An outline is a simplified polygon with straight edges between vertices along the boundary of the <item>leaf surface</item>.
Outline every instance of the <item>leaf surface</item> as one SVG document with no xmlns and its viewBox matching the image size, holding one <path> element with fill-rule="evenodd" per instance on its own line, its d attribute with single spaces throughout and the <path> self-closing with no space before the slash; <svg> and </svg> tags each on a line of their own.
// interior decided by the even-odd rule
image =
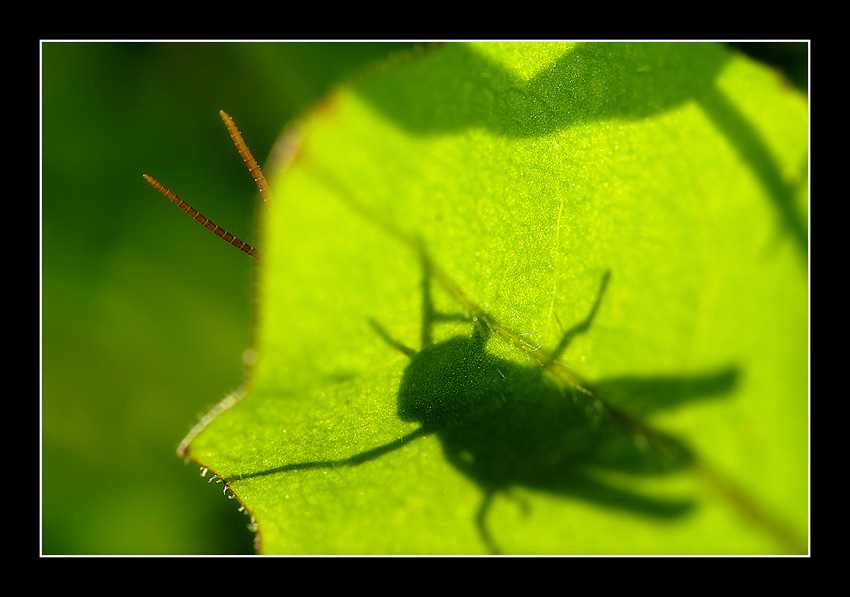
<svg viewBox="0 0 850 597">
<path fill-rule="evenodd" d="M 408 58 L 370 77 L 340 87 L 299 122 L 281 146 L 298 150 L 266 170 L 276 194 L 263 223 L 263 259 L 259 270 L 256 354 L 244 398 L 221 405 L 186 439 L 184 454 L 220 476 L 256 521 L 260 552 L 340 554 L 615 553 L 804 553 L 807 530 L 807 109 L 805 101 L 765 69 L 715 44 L 511 44 L 449 44 Z M 560 376 L 535 357 L 553 352 L 571 329 Z M 699 466 L 664 463 L 664 446 L 696 457 Z"/>
</svg>

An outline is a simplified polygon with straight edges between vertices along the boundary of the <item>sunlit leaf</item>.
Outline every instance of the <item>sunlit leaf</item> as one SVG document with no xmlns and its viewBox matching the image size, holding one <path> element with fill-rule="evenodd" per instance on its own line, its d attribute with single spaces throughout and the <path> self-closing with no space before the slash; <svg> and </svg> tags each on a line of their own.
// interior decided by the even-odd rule
<svg viewBox="0 0 850 597">
<path fill-rule="evenodd" d="M 262 553 L 468 554 L 485 553 L 804 553 L 807 548 L 807 106 L 771 72 L 715 44 L 618 44 L 457 44 L 429 49 L 337 90 L 293 128 L 282 147 L 296 151 L 266 171 L 276 195 L 264 220 L 258 290 L 256 357 L 242 400 L 226 402 L 187 439 L 185 454 L 218 475 L 254 518 Z M 570 341 L 556 364 L 546 361 L 566 336 Z"/>
</svg>

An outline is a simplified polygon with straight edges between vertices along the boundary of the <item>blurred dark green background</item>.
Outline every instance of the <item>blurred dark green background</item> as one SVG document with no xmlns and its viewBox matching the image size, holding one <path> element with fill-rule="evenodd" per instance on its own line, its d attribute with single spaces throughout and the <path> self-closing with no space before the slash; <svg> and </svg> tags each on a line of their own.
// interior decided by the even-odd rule
<svg viewBox="0 0 850 597">
<path fill-rule="evenodd" d="M 257 193 L 217 114 L 223 108 L 233 116 L 257 159 L 262 161 L 286 123 L 320 97 L 331 84 L 410 44 L 245 43 L 41 43 L 42 254 L 41 554 L 216 554 L 253 553 L 252 535 L 236 501 L 223 498 L 220 486 L 201 478 L 196 465 L 185 465 L 175 454 L 175 447 L 199 416 L 243 381 L 242 352 L 251 345 L 254 260 L 229 247 L 192 222 L 144 181 L 141 174 L 150 173 L 218 224 L 254 245 Z M 806 87 L 806 44 L 752 47 L 759 57 L 791 68 L 790 77 Z"/>
<path fill-rule="evenodd" d="M 242 355 L 251 341 L 253 260 L 209 234 L 157 193 L 142 178 L 143 172 L 153 175 L 217 223 L 249 242 L 255 241 L 256 190 L 217 113 L 223 108 L 233 116 L 257 158 L 262 161 L 287 121 L 318 98 L 330 84 L 400 46 L 394 44 L 69 43 L 42 43 L 42 554 L 170 554 L 251 553 L 253 537 L 236 501 L 222 498 L 221 485 L 209 484 L 174 454 L 176 446 L 200 414 L 242 383 Z"/>
</svg>

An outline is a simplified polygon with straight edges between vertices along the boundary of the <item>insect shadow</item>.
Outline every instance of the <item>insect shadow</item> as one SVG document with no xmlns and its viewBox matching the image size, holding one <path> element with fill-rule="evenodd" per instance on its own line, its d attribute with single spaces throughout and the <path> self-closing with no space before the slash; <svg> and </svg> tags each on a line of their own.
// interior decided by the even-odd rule
<svg viewBox="0 0 850 597">
<path fill-rule="evenodd" d="M 297 470 L 361 465 L 410 444 L 412 440 L 429 435 L 437 436 L 447 461 L 482 488 L 483 497 L 475 519 L 482 540 L 491 554 L 501 551 L 487 525 L 487 514 L 495 496 L 517 487 L 527 487 L 661 519 L 678 517 L 692 508 L 692 500 L 650 497 L 604 481 L 602 473 L 611 471 L 629 476 L 666 474 L 691 464 L 691 453 L 681 441 L 654 430 L 620 408 L 600 398 L 600 389 L 624 400 L 634 397 L 641 415 L 733 389 L 738 371 L 731 367 L 706 376 L 637 379 L 631 378 L 604 380 L 591 387 L 575 375 L 557 375 L 569 369 L 553 367 L 575 337 L 589 331 L 611 276 L 606 272 L 593 305 L 584 320 L 565 331 L 556 349 L 546 354 L 526 344 L 524 348 L 539 360 L 526 366 L 488 353 L 486 344 L 495 335 L 516 343 L 521 340 L 476 308 L 464 315 L 436 312 L 431 297 L 431 274 L 438 273 L 444 286 L 451 283 L 423 256 L 421 349 L 417 350 L 399 343 L 375 320 L 369 323 L 386 342 L 410 358 L 398 389 L 398 415 L 401 420 L 421 423 L 418 429 L 390 443 L 342 459 L 296 463 L 228 479 L 232 481 Z M 468 320 L 472 331 L 435 343 L 431 337 L 436 323 Z M 453 287 L 448 288 L 462 303 L 468 300 Z"/>
</svg>

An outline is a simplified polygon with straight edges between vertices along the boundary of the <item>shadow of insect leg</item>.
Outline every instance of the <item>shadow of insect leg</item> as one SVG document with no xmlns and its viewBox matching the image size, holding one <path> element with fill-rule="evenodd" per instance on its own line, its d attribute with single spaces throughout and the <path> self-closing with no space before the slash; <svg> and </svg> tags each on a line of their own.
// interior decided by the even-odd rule
<svg viewBox="0 0 850 597">
<path fill-rule="evenodd" d="M 417 353 L 417 351 L 405 345 L 391 337 L 385 329 L 373 319 L 369 319 L 368 322 L 375 331 L 386 343 L 395 348 L 410 358 L 413 358 Z"/>
<path fill-rule="evenodd" d="M 603 276 L 601 284 L 594 303 L 590 311 L 585 320 L 575 325 L 564 333 L 561 340 L 556 348 L 552 351 L 551 356 L 553 360 L 559 359 L 564 353 L 572 339 L 581 334 L 586 332 L 590 327 L 600 305 L 604 293 L 607 287 L 611 274 L 610 270 L 607 270 Z"/>
<path fill-rule="evenodd" d="M 443 321 L 467 321 L 468 317 L 458 313 L 446 313 L 440 312 L 435 309 L 432 297 L 431 290 L 432 273 L 436 266 L 431 262 L 423 250 L 420 255 L 423 270 L 422 275 L 422 312 L 421 345 L 423 348 L 433 343 L 433 338 L 432 333 L 434 324 Z"/>
<path fill-rule="evenodd" d="M 498 555 L 501 551 L 490 533 L 486 523 L 486 516 L 496 491 L 491 489 L 486 491 L 476 517 L 476 522 L 481 539 L 491 554 Z"/>
<path fill-rule="evenodd" d="M 510 486 L 497 489 L 486 489 L 485 493 L 476 515 L 476 524 L 481 539 L 489 552 L 494 555 L 498 555 L 503 553 L 493 537 L 488 527 L 486 518 L 494 497 L 499 494 L 512 499 L 520 509 L 523 515 L 528 515 L 530 511 L 531 507 L 527 500 L 513 491 Z"/>
<path fill-rule="evenodd" d="M 297 462 L 269 469 L 235 475 L 224 480 L 229 483 L 233 483 L 247 479 L 305 470 L 325 468 L 334 469 L 349 466 L 357 466 L 371 461 L 402 448 L 416 439 L 429 435 L 431 431 L 424 428 L 419 428 L 401 437 L 379 446 L 345 458 L 316 461 Z"/>
<path fill-rule="evenodd" d="M 432 271 L 435 267 L 421 249 L 420 256 L 423 270 L 421 283 L 422 299 L 421 349 L 433 344 L 433 327 L 437 322 L 450 321 L 466 321 L 470 318 L 459 313 L 445 313 L 437 311 L 433 302 L 431 290 Z M 404 354 L 411 358 L 417 354 L 416 350 L 405 345 L 392 338 L 386 330 L 374 320 L 370 319 L 369 322 L 372 327 L 384 341 Z"/>
</svg>

